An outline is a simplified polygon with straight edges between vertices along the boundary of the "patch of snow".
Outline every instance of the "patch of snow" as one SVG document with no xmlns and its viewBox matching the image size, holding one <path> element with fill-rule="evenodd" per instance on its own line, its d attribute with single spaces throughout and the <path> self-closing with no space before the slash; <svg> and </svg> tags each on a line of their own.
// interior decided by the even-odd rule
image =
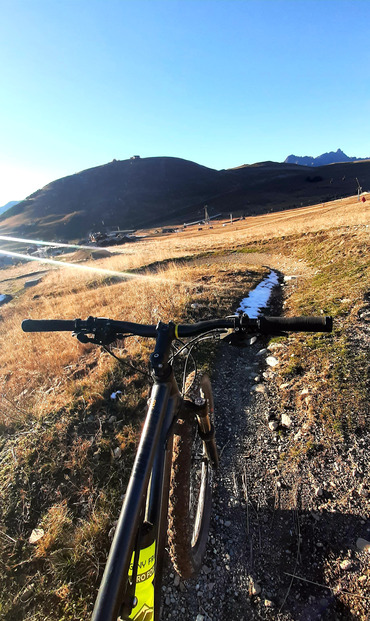
<svg viewBox="0 0 370 621">
<path fill-rule="evenodd" d="M 0 294 L 0 306 L 8 302 L 12 299 L 12 296 L 11 296 L 7 294 Z"/>
<path fill-rule="evenodd" d="M 247 314 L 251 318 L 257 318 L 260 314 L 261 310 L 266 307 L 269 301 L 272 289 L 279 283 L 277 272 L 271 271 L 269 275 L 254 289 L 249 293 L 247 297 L 242 300 L 237 311 L 241 311 Z"/>
<path fill-rule="evenodd" d="M 110 396 L 111 400 L 116 400 L 118 395 L 122 394 L 122 391 L 119 390 L 115 392 L 112 392 Z"/>
</svg>

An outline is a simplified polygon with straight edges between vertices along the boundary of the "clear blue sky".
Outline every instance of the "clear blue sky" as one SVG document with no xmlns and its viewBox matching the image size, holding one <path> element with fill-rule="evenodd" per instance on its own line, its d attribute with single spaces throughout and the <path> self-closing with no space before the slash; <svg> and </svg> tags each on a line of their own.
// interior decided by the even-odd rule
<svg viewBox="0 0 370 621">
<path fill-rule="evenodd" d="M 370 51 L 368 29 L 370 22 L 370 1 L 364 0 L 0 0 L 0 106 L 0 206 L 10 200 L 20 199 L 54 179 L 116 159 L 126 159 L 136 153 L 143 157 L 163 155 L 181 157 L 218 169 L 266 160 L 283 161 L 288 154 L 315 155 L 341 147 L 349 156 L 370 157 Z"/>
</svg>

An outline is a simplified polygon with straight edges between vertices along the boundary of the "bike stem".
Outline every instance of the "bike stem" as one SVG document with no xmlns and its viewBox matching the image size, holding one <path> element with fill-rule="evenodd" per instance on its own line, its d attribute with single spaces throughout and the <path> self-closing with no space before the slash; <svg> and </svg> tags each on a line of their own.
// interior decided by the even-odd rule
<svg viewBox="0 0 370 621">
<path fill-rule="evenodd" d="M 167 324 L 160 321 L 156 326 L 157 334 L 156 344 L 154 352 L 150 357 L 151 373 L 155 383 L 166 381 L 170 376 L 172 372 L 172 368 L 168 361 L 171 353 L 171 347 L 172 343 L 175 338 L 175 330 L 176 326 L 172 321 Z"/>
</svg>

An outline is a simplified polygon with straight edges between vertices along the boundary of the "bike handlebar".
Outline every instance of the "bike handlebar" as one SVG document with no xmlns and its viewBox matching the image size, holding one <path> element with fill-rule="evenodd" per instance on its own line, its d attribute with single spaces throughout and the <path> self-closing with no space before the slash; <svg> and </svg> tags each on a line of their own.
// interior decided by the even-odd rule
<svg viewBox="0 0 370 621">
<path fill-rule="evenodd" d="M 317 317 L 313 316 L 291 317 L 273 317 L 263 316 L 259 318 L 260 329 L 263 334 L 272 334 L 277 331 L 308 332 L 332 332 L 333 321 L 331 316 Z"/>
<path fill-rule="evenodd" d="M 75 324 L 76 320 L 37 320 L 27 319 L 22 322 L 22 330 L 25 332 L 42 332 L 51 331 L 49 332 L 58 331 L 75 331 Z"/>
<path fill-rule="evenodd" d="M 250 318 L 245 314 L 228 318 L 202 321 L 192 324 L 177 324 L 176 329 L 176 334 L 179 338 L 196 336 L 214 330 L 232 330 L 246 332 L 257 332 L 271 335 L 287 331 L 292 332 L 332 332 L 332 317 L 262 317 L 255 319 Z M 118 334 L 134 334 L 139 336 L 155 338 L 157 334 L 157 326 L 123 321 L 119 321 L 102 318 L 90 317 L 86 320 L 77 319 L 73 320 L 34 320 L 30 319 L 22 321 L 22 328 L 24 332 L 42 332 L 67 331 L 91 333 L 102 331 Z"/>
</svg>

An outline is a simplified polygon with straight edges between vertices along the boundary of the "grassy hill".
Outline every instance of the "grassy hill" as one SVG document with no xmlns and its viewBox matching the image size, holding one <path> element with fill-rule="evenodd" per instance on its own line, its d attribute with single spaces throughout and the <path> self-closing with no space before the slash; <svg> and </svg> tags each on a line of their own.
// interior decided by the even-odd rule
<svg viewBox="0 0 370 621">
<path fill-rule="evenodd" d="M 38 237 L 46 240 L 59 239 L 71 240 L 86 237 L 90 231 L 103 230 L 111 225 L 126 229 L 181 223 L 203 217 L 206 203 L 210 215 L 218 213 L 227 214 L 232 211 L 236 215 L 252 215 L 292 208 L 324 201 L 354 193 L 357 187 L 356 176 L 364 189 L 370 188 L 370 162 L 346 163 L 314 168 L 283 163 L 266 162 L 218 171 L 182 159 L 166 157 L 116 161 L 57 180 L 44 187 L 0 216 L 0 233 L 31 237 Z"/>
</svg>

